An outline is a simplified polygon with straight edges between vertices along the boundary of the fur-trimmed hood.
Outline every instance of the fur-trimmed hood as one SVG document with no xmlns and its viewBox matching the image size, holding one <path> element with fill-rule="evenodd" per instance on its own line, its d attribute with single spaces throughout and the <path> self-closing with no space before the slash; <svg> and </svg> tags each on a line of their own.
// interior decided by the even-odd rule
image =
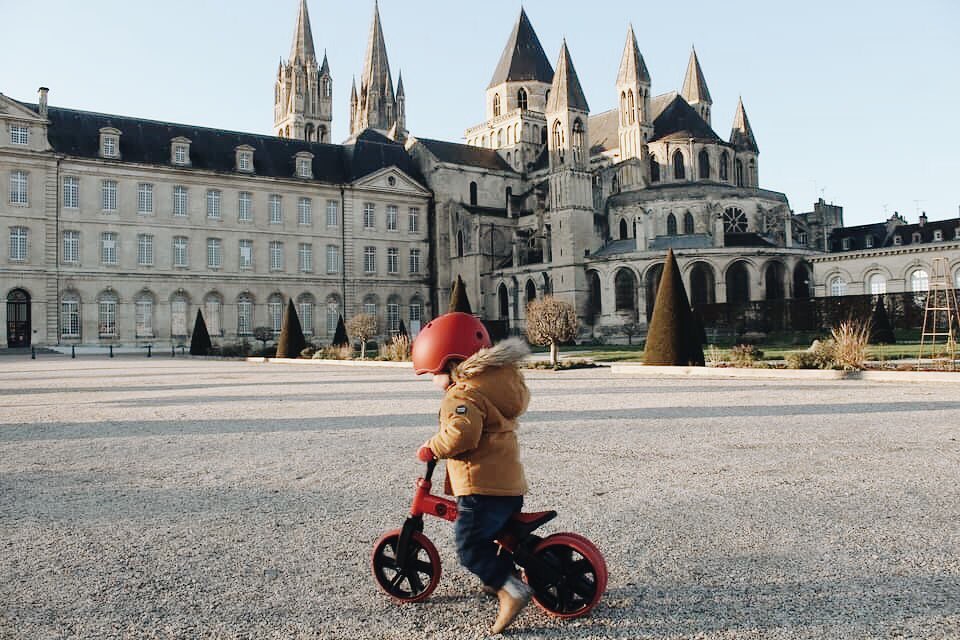
<svg viewBox="0 0 960 640">
<path fill-rule="evenodd" d="M 521 338 L 509 338 L 489 348 L 481 349 L 456 367 L 453 377 L 456 380 L 464 380 L 475 377 L 491 368 L 509 366 L 516 366 L 531 352 L 526 344 Z"/>
</svg>

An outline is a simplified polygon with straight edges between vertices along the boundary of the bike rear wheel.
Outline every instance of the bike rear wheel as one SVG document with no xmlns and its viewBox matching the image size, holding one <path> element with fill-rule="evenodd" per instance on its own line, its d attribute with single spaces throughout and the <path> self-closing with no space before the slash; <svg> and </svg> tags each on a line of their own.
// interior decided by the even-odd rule
<svg viewBox="0 0 960 640">
<path fill-rule="evenodd" d="M 431 541 L 420 532 L 413 532 L 408 544 L 406 566 L 401 570 L 397 550 L 401 530 L 397 529 L 383 534 L 375 543 L 371 558 L 371 566 L 374 577 L 379 587 L 393 599 L 402 603 L 419 602 L 429 597 L 440 581 L 441 569 L 439 554 Z"/>
<path fill-rule="evenodd" d="M 573 618 L 585 615 L 597 605 L 605 589 L 607 582 L 607 568 L 602 555 L 592 542 L 580 535 L 569 533 L 558 533 L 544 538 L 533 550 L 538 560 L 553 570 L 549 572 L 525 571 L 525 579 L 534 591 L 533 599 L 545 612 L 560 618 Z"/>
</svg>

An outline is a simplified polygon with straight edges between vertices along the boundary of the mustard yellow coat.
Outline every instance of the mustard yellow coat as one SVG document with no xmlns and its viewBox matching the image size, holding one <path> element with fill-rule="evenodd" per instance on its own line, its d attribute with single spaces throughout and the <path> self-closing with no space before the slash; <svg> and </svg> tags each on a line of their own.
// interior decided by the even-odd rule
<svg viewBox="0 0 960 640">
<path fill-rule="evenodd" d="M 480 351 L 459 365 L 452 373 L 453 383 L 447 390 L 441 404 L 439 432 L 426 443 L 438 458 L 445 459 L 450 488 L 455 496 L 473 495 L 514 496 L 525 495 L 527 488 L 517 438 L 518 417 L 524 413 L 529 401 L 529 393 L 518 365 L 528 351 L 522 340 L 512 339 Z"/>
</svg>

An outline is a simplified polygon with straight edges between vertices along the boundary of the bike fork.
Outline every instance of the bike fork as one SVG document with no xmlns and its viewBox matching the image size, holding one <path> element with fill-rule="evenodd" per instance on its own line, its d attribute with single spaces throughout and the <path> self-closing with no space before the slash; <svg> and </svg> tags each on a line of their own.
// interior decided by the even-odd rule
<svg viewBox="0 0 960 640">
<path fill-rule="evenodd" d="M 405 521 L 400 534 L 397 545 L 396 554 L 397 569 L 402 573 L 406 571 L 409 560 L 409 543 L 414 533 L 418 533 L 423 531 L 423 520 L 422 515 L 408 517 Z"/>
</svg>

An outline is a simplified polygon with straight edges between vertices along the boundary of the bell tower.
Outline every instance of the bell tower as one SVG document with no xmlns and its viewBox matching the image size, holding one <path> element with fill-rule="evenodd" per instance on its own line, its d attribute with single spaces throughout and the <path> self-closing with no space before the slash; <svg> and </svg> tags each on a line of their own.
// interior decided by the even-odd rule
<svg viewBox="0 0 960 640">
<path fill-rule="evenodd" d="M 301 0 L 289 58 L 286 62 L 280 61 L 275 86 L 274 134 L 278 136 L 304 140 L 329 143 L 331 139 L 332 107 L 332 79 L 326 54 L 321 65 L 317 62 L 306 0 Z"/>
</svg>

